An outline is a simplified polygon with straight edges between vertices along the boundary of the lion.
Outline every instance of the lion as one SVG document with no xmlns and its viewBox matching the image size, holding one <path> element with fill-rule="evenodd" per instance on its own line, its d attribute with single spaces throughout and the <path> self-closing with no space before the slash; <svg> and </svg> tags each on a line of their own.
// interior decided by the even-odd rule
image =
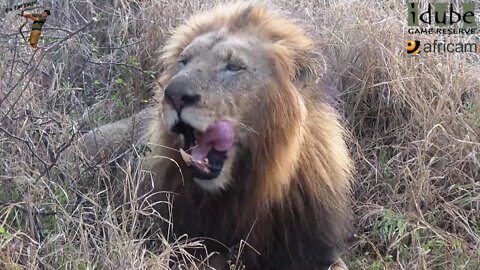
<svg viewBox="0 0 480 270">
<path fill-rule="evenodd" d="M 345 141 L 346 132 L 334 107 L 327 102 L 318 77 L 324 66 L 314 43 L 298 25 L 261 3 L 235 3 L 221 6 L 195 16 L 176 29 L 163 50 L 164 71 L 159 80 L 158 98 L 161 102 L 157 109 L 150 126 L 151 157 L 148 166 L 153 175 L 156 190 L 176 193 L 172 207 L 173 229 L 176 234 L 214 239 L 230 248 L 244 239 L 254 251 L 247 248 L 242 260 L 247 269 L 327 269 L 339 259 L 348 229 L 350 210 L 352 164 Z"/>
<path fill-rule="evenodd" d="M 346 269 L 341 257 L 348 236 L 351 212 L 350 208 L 353 167 L 346 143 L 348 133 L 342 124 L 342 120 L 323 87 L 325 64 L 315 42 L 296 22 L 275 9 L 263 3 L 240 2 L 221 5 L 194 16 L 175 29 L 162 51 L 163 72 L 158 81 L 157 97 L 158 103 L 153 109 L 148 130 L 148 146 L 151 151 L 143 162 L 144 168 L 151 173 L 151 179 L 144 181 L 142 194 L 156 194 L 149 197 L 152 201 L 165 200 L 167 194 L 174 194 L 171 208 L 165 209 L 171 216 L 174 236 L 186 235 L 190 238 L 204 238 L 208 249 L 228 257 L 232 250 L 238 252 L 242 264 L 249 270 Z M 215 269 L 227 269 L 226 261 Z"/>
</svg>

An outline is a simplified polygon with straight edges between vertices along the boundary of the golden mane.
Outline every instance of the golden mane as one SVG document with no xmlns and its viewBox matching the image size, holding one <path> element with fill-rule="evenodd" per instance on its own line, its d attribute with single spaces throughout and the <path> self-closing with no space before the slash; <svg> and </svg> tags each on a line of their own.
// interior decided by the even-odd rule
<svg viewBox="0 0 480 270">
<path fill-rule="evenodd" d="M 352 164 L 345 142 L 346 133 L 340 122 L 340 116 L 324 98 L 319 79 L 324 68 L 323 63 L 312 39 L 308 38 L 305 32 L 293 22 L 270 10 L 263 4 L 242 2 L 228 5 L 222 5 L 212 10 L 193 17 L 175 30 L 162 52 L 164 72 L 159 81 L 160 85 L 166 85 L 174 73 L 175 66 L 182 51 L 197 37 L 205 33 L 226 28 L 226 35 L 235 35 L 239 33 L 249 33 L 265 41 L 270 65 L 274 67 L 274 78 L 265 84 L 271 102 L 263 104 L 267 109 L 257 117 L 253 128 L 258 131 L 249 138 L 250 159 L 245 161 L 248 172 L 234 176 L 243 178 L 235 183 L 242 186 L 232 188 L 238 194 L 212 199 L 206 204 L 213 208 L 221 200 L 223 204 L 215 215 L 221 217 L 226 226 L 236 227 L 219 231 L 217 239 L 227 241 L 229 235 L 250 233 L 248 242 L 259 248 L 269 250 L 268 243 L 279 229 L 286 235 L 291 234 L 296 235 L 295 230 L 309 230 L 323 241 L 319 249 L 333 248 L 334 258 L 345 239 L 349 221 L 349 208 L 351 189 Z M 193 210 L 189 208 L 188 198 L 197 196 L 198 190 L 185 180 L 185 184 L 172 190 L 187 198 L 175 205 L 180 209 L 177 215 L 187 219 Z M 159 110 L 150 130 L 153 144 L 171 146 L 172 138 L 162 130 Z M 179 170 L 170 160 L 160 160 L 150 165 L 157 174 L 157 179 L 173 176 L 172 170 Z M 193 221 L 191 226 L 198 222 L 207 235 L 217 228 L 206 221 Z M 153 156 L 166 155 L 165 150 L 153 150 Z M 300 247 L 308 236 L 302 235 L 296 247 Z M 170 157 L 182 163 L 178 155 L 170 152 Z M 252 216 L 256 219 L 256 226 L 252 229 Z M 181 227 L 201 233 L 200 229 Z M 160 89 L 157 93 L 161 99 L 164 91 Z M 156 182 L 166 181 L 161 179 Z"/>
</svg>

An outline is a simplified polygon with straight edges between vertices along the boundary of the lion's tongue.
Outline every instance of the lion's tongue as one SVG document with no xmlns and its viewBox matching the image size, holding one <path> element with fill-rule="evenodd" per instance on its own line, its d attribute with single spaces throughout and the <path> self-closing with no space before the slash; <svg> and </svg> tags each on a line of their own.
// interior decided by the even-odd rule
<svg viewBox="0 0 480 270">
<path fill-rule="evenodd" d="M 203 161 L 207 156 L 210 150 L 213 148 L 216 150 L 221 152 L 229 150 L 232 146 L 234 141 L 234 132 L 232 126 L 226 121 L 220 121 L 215 123 L 208 127 L 204 134 L 197 139 L 197 145 L 193 148 L 191 152 L 194 159 Z"/>
</svg>

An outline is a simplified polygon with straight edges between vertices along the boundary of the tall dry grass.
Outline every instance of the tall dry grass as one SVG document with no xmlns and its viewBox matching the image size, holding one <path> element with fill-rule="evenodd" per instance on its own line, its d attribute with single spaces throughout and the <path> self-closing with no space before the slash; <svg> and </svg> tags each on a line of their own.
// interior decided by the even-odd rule
<svg viewBox="0 0 480 270">
<path fill-rule="evenodd" d="M 137 166 L 127 166 L 127 180 L 109 178 L 115 158 L 97 163 L 84 159 L 74 143 L 83 130 L 130 115 L 151 102 L 153 79 L 161 72 L 157 52 L 168 36 L 168 31 L 197 10 L 211 7 L 215 1 L 142 1 L 116 0 L 107 1 L 75 0 L 54 2 L 50 8 L 53 14 L 45 26 L 43 49 L 33 52 L 16 33 L 21 20 L 10 12 L 0 19 L 0 228 L 0 269 L 167 269 L 170 259 L 194 260 L 185 251 L 186 247 L 202 248 L 201 242 L 182 238 L 176 243 L 166 243 L 157 226 L 160 216 L 149 205 L 141 205 L 133 194 L 138 182 Z M 351 145 L 357 168 L 355 191 L 355 236 L 347 256 L 351 269 L 480 269 L 480 96 L 480 62 L 477 54 L 422 54 L 412 57 L 405 53 L 405 41 L 412 37 L 406 33 L 406 9 L 404 1 L 354 0 L 295 1 L 279 0 L 275 3 L 291 10 L 315 29 L 321 42 L 332 73 L 337 76 L 345 118 L 355 138 Z M 446 38 L 421 36 L 422 42 Z M 66 153 L 73 153 L 75 162 L 64 159 Z M 478 41 L 479 36 L 469 36 L 469 40 Z M 123 197 L 120 203 L 113 198 Z M 451 39 L 466 40 L 458 36 Z"/>
<path fill-rule="evenodd" d="M 480 69 L 479 56 L 472 54 L 421 54 L 413 57 L 405 54 L 404 44 L 413 36 L 406 34 L 406 7 L 398 1 L 351 1 L 344 4 L 335 4 L 322 20 L 327 22 L 324 29 L 328 51 L 333 59 L 333 69 L 342 76 L 341 83 L 346 116 L 358 141 L 354 153 L 358 170 L 357 185 L 355 189 L 358 240 L 353 246 L 355 266 L 366 265 L 398 269 L 480 269 L 480 259 L 478 251 L 480 243 L 479 211 L 480 173 L 480 110 Z M 423 36 L 415 38 L 425 42 L 439 40 L 466 41 L 465 37 L 430 37 Z M 469 37 L 470 42 L 479 41 L 478 36 Z M 370 259 L 358 257 L 366 253 Z"/>
</svg>

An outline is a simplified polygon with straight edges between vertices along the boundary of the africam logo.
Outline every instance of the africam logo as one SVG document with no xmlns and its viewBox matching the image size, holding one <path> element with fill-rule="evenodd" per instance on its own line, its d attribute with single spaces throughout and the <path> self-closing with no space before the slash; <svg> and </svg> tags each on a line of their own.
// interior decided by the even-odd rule
<svg viewBox="0 0 480 270">
<path fill-rule="evenodd" d="M 409 27 L 408 32 L 410 34 L 438 34 L 442 35 L 461 34 L 475 34 L 477 24 L 475 14 L 476 3 L 472 2 L 469 2 L 461 4 L 461 8 L 451 3 L 441 3 L 427 4 L 426 9 L 420 12 L 420 3 L 409 2 L 407 4 L 408 8 L 407 15 L 407 23 Z"/>
<path fill-rule="evenodd" d="M 433 40 L 433 42 L 424 42 L 423 46 L 421 46 L 421 42 L 419 40 L 415 40 L 411 39 L 412 40 L 407 40 L 406 46 L 406 50 L 408 54 L 416 55 L 422 52 L 427 53 L 480 53 L 480 44 L 471 42 L 453 42 L 445 41 Z"/>
</svg>

